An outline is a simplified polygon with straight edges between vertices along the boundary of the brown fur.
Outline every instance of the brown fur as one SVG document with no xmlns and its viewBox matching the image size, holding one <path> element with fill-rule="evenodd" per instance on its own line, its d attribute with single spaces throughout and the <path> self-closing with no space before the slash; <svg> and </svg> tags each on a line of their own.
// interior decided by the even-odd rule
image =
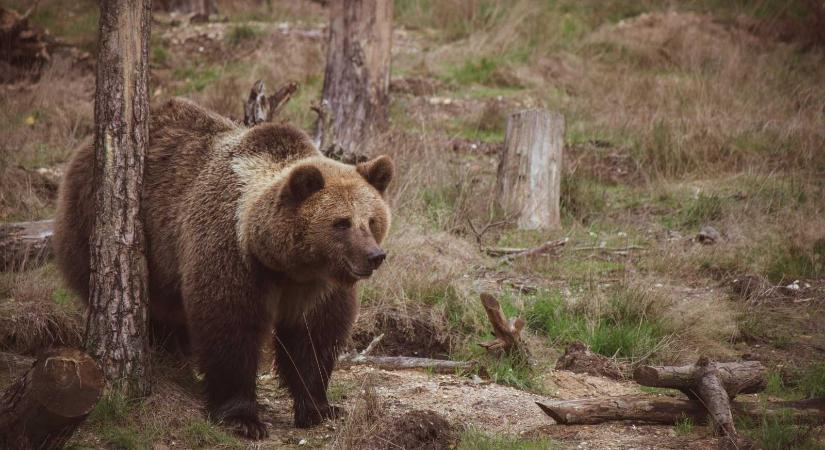
<svg viewBox="0 0 825 450">
<path fill-rule="evenodd" d="M 296 426 L 309 426 L 335 414 L 325 395 L 338 347 L 347 339 L 358 309 L 355 282 L 370 275 L 384 259 L 379 244 L 385 236 L 391 219 L 383 194 L 394 173 L 391 159 L 382 156 L 353 168 L 322 157 L 302 131 L 286 125 L 260 125 L 248 131 L 185 100 L 172 100 L 153 112 L 145 172 L 143 206 L 150 278 L 150 316 L 155 330 L 165 330 L 182 341 L 190 340 L 205 378 L 208 405 L 213 418 L 238 425 L 243 435 L 258 439 L 267 433 L 256 412 L 255 383 L 260 349 L 274 327 L 276 358 L 279 375 L 293 396 Z M 83 296 L 87 295 L 89 275 L 89 237 L 94 214 L 92 188 L 93 151 L 90 147 L 75 154 L 61 188 L 55 235 L 56 260 L 69 285 Z"/>
</svg>

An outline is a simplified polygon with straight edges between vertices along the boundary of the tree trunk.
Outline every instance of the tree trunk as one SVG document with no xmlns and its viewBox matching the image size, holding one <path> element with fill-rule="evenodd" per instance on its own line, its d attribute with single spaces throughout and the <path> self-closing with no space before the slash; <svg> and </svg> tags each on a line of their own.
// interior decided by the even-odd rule
<svg viewBox="0 0 825 450">
<path fill-rule="evenodd" d="M 143 225 L 140 212 L 144 162 L 148 138 L 148 49 L 151 15 L 150 0 L 106 0 L 101 2 L 100 33 L 95 101 L 95 223 L 91 239 L 91 275 L 86 339 L 88 351 L 99 363 L 111 387 L 130 396 L 143 396 L 149 393 L 147 330 L 147 272 L 144 250 Z"/>
<path fill-rule="evenodd" d="M 538 109 L 520 111 L 511 115 L 508 119 L 505 136 L 505 140 L 498 169 L 497 198 L 499 205 L 507 215 L 517 216 L 517 224 L 520 229 L 550 229 L 560 227 L 560 187 L 564 129 L 565 125 L 564 117 L 560 114 Z"/>
<path fill-rule="evenodd" d="M 45 221 L 15 223 L 0 225 L 0 272 L 17 271 L 27 270 L 41 265 L 51 258 L 52 254 L 51 245 L 51 237 L 53 233 L 53 220 L 43 220 Z"/>
<path fill-rule="evenodd" d="M 388 100 L 391 52 L 393 0 L 332 0 L 330 4 L 330 22 L 328 38 L 327 60 L 322 97 L 330 106 L 332 124 L 331 147 L 320 149 L 326 153 L 341 153 L 341 159 L 353 161 L 361 151 L 361 147 L 374 132 L 386 126 L 388 115 Z"/>
<path fill-rule="evenodd" d="M 762 391 L 766 386 L 766 368 L 758 361 L 742 361 L 744 362 L 713 363 L 717 370 L 717 375 L 724 386 L 729 396 L 733 397 L 740 393 L 754 393 Z M 679 389 L 684 391 L 696 384 L 701 367 L 696 365 L 687 366 L 640 366 L 634 372 L 634 380 L 638 383 L 649 387 L 672 388 Z"/>
<path fill-rule="evenodd" d="M 61 349 L 50 351 L 40 356 L 25 374 L 5 390 L 0 398 L 0 448 L 19 449 L 52 449 L 61 448 L 98 402 L 104 386 L 103 374 L 93 359 L 79 350 Z"/>
<path fill-rule="evenodd" d="M 578 399 L 574 400 L 537 402 L 538 406 L 557 423 L 563 425 L 596 424 L 612 421 L 628 421 L 672 425 L 686 418 L 692 419 L 696 423 L 707 423 L 707 412 L 700 404 L 690 399 L 665 396 L 637 395 L 615 397 Z M 762 404 L 755 402 L 732 402 L 732 410 L 735 415 L 760 421 L 763 417 L 787 414 L 799 423 L 822 424 L 825 420 L 825 399 L 773 402 Z"/>
</svg>

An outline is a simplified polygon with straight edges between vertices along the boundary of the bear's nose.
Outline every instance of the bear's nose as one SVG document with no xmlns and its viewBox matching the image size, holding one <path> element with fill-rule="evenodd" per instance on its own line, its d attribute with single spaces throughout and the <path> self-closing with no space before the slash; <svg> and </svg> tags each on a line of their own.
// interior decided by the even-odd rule
<svg viewBox="0 0 825 450">
<path fill-rule="evenodd" d="M 382 264 L 386 257 L 386 253 L 381 249 L 377 249 L 369 253 L 367 256 L 368 261 L 372 269 L 375 270 Z"/>
</svg>

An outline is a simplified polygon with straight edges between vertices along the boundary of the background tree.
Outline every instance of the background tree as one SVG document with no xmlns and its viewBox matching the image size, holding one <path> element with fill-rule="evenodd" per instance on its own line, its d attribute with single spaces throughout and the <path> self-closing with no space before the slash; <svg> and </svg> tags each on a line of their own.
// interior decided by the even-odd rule
<svg viewBox="0 0 825 450">
<path fill-rule="evenodd" d="M 329 3 L 330 21 L 327 56 L 322 98 L 329 106 L 331 117 L 331 135 L 323 140 L 337 146 L 344 159 L 349 159 L 373 132 L 384 127 L 387 123 L 392 33 L 393 4 L 391 0 L 334 0 Z"/>
<path fill-rule="evenodd" d="M 102 0 L 101 4 L 95 99 L 95 198 L 96 216 L 91 241 L 91 274 L 86 339 L 88 351 L 99 363 L 111 388 L 135 396 L 147 395 L 150 388 L 147 375 L 149 365 L 147 339 L 147 271 L 144 253 L 143 226 L 140 213 L 144 160 L 148 139 L 148 48 L 150 32 L 151 0 Z"/>
</svg>

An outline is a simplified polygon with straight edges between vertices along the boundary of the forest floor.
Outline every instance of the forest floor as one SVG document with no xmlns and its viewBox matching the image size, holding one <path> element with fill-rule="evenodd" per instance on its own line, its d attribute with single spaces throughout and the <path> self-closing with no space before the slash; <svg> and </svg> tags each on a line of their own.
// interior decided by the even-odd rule
<svg viewBox="0 0 825 450">
<path fill-rule="evenodd" d="M 386 335 L 374 354 L 478 360 L 481 370 L 450 375 L 355 366 L 335 371 L 329 396 L 348 410 L 348 416 L 305 431 L 292 427 L 290 399 L 264 366 L 259 377 L 259 401 L 270 424 L 270 439 L 252 444 L 205 420 L 198 373 L 188 363 L 158 352 L 154 357 L 155 392 L 141 404 L 107 396 L 72 440 L 72 448 L 486 448 L 701 449 L 718 445 L 709 428 L 688 422 L 673 426 L 618 423 L 588 426 L 558 426 L 535 405 L 535 401 L 631 394 L 682 395 L 622 381 L 554 369 L 567 344 L 578 340 L 627 369 L 642 363 L 689 364 L 703 354 L 718 360 L 757 359 L 769 368 L 768 390 L 741 398 L 754 401 L 825 396 L 825 86 L 825 51 L 805 40 L 804 27 L 781 9 L 720 6 L 719 2 L 658 2 L 396 1 L 390 129 L 364 148 L 366 154 L 390 153 L 398 166 L 398 177 L 389 195 L 395 221 L 386 245 L 389 257 L 379 273 L 361 287 L 362 310 L 351 346 L 361 350 L 380 332 Z M 310 1 L 235 2 L 219 2 L 222 19 L 200 24 L 156 14 L 150 48 L 152 102 L 182 95 L 235 120 L 242 118 L 242 103 L 255 80 L 263 79 L 270 93 L 290 80 L 301 86 L 280 117 L 310 131 L 323 80 L 326 10 Z M 51 218 L 61 171 L 74 149 L 92 144 L 96 2 L 42 0 L 31 21 L 62 41 L 46 67 L 30 78 L 0 85 L 0 223 Z M 561 111 L 566 119 L 561 231 L 520 231 L 497 215 L 493 197 L 498 156 L 508 113 L 533 106 Z M 49 345 L 78 345 L 83 327 L 80 309 L 51 264 L 33 270 L 0 274 L 0 352 L 30 355 Z M 477 295 L 494 292 L 508 315 L 526 318 L 525 339 L 533 357 L 529 365 L 489 358 L 477 344 L 490 338 L 490 328 Z M 781 420 L 736 425 L 763 448 L 825 448 L 824 429 Z M 562 237 L 569 242 L 551 254 L 507 261 L 487 255 L 494 247 L 532 247 Z M 719 238 L 707 245 L 696 237 L 704 226 L 718 230 Z M 0 369 L 0 389 L 20 373 Z M 25 1 L 3 2 L 21 11 Z"/>
</svg>

